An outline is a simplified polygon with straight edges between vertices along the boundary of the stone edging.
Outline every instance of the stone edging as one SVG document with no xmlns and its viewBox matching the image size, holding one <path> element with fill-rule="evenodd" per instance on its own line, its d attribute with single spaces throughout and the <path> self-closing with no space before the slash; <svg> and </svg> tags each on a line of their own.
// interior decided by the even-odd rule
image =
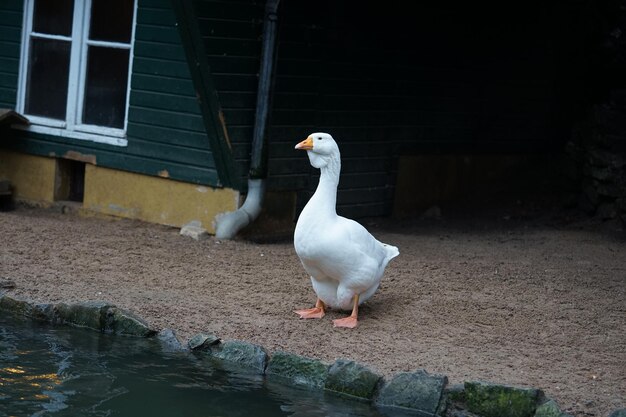
<svg viewBox="0 0 626 417">
<path fill-rule="evenodd" d="M 363 365 L 348 359 L 339 359 L 330 365 L 318 360 L 280 351 L 270 354 L 261 346 L 242 341 L 221 341 L 217 336 L 210 334 L 197 334 L 189 340 L 187 348 L 182 345 L 172 330 L 166 329 L 158 333 L 139 317 L 103 301 L 94 301 L 72 304 L 38 304 L 12 298 L 5 294 L 0 294 L 0 311 L 55 324 L 66 324 L 93 329 L 101 332 L 144 337 L 156 336 L 168 350 L 189 350 L 199 355 L 207 355 L 217 361 L 227 362 L 247 371 L 263 375 L 268 379 L 287 384 L 294 384 L 335 393 L 350 399 L 372 402 L 381 409 L 400 409 L 426 416 L 458 417 L 469 415 L 483 417 L 572 417 L 562 412 L 555 401 L 545 397 L 541 390 L 475 381 L 467 381 L 463 384 L 449 386 L 447 376 L 430 374 L 423 370 L 400 373 L 387 380 L 378 373 Z M 626 408 L 612 413 L 609 417 L 626 417 Z"/>
</svg>

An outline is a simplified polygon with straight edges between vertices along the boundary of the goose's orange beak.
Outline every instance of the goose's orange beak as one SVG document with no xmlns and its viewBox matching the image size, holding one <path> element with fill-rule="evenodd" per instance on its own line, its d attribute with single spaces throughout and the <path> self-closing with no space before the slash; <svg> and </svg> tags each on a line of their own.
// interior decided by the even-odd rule
<svg viewBox="0 0 626 417">
<path fill-rule="evenodd" d="M 311 137 L 311 135 L 304 140 L 299 143 L 295 146 L 295 149 L 304 150 L 312 150 L 313 148 L 313 141 Z"/>
</svg>

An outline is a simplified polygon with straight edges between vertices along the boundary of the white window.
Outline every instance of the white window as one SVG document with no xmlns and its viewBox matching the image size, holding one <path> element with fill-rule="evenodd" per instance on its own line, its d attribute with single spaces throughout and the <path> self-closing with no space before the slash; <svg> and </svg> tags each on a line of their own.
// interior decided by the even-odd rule
<svg viewBox="0 0 626 417">
<path fill-rule="evenodd" d="M 22 50 L 17 110 L 28 116 L 31 122 L 28 130 L 78 139 L 82 139 L 122 146 L 127 146 L 126 128 L 136 9 L 136 0 L 25 0 Z"/>
</svg>

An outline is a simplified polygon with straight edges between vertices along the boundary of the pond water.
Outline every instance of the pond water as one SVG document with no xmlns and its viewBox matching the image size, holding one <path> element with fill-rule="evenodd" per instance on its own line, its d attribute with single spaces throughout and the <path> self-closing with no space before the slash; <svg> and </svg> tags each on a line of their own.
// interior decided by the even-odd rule
<svg viewBox="0 0 626 417">
<path fill-rule="evenodd" d="M 365 403 L 346 400 L 333 394 L 297 388 L 266 381 L 262 377 L 220 368 L 210 361 L 186 352 L 166 352 L 156 340 L 107 335 L 83 329 L 49 325 L 0 317 L 0 417 L 25 416 L 163 416 L 171 417 L 252 416 L 357 416 L 361 417 L 390 416 Z"/>
</svg>

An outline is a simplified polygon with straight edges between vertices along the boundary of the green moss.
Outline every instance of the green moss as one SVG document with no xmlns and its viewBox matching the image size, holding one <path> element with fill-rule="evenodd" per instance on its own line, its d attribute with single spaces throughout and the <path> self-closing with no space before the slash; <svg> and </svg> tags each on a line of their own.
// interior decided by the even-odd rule
<svg viewBox="0 0 626 417">
<path fill-rule="evenodd" d="M 534 417 L 561 417 L 562 413 L 557 403 L 552 400 L 550 400 L 537 407 Z"/>
<path fill-rule="evenodd" d="M 85 327 L 103 332 L 105 325 L 106 313 L 110 306 L 106 303 L 101 301 L 92 301 L 88 302 L 73 304 L 67 304 L 61 303 L 55 306 L 56 316 L 61 322 L 81 327 Z"/>
<path fill-rule="evenodd" d="M 465 394 L 467 409 L 472 412 L 485 417 L 532 417 L 537 406 L 537 402 L 540 396 L 541 391 L 534 389 L 518 388 L 509 386 L 485 383 L 481 382 L 465 382 Z"/>
<path fill-rule="evenodd" d="M 280 351 L 274 353 L 269 362 L 266 373 L 270 377 L 280 377 L 298 385 L 304 385 L 316 388 L 323 388 L 327 379 L 329 367 L 320 361 Z"/>
<path fill-rule="evenodd" d="M 348 360 L 338 359 L 330 368 L 327 380 L 325 385 L 325 389 L 340 393 L 366 399 L 371 399 L 374 395 L 378 383 L 383 377 L 364 366 L 353 361 Z"/>
<path fill-rule="evenodd" d="M 146 322 L 131 313 L 115 307 L 110 307 L 106 313 L 106 318 L 103 330 L 109 332 L 126 335 L 145 337 L 149 337 L 155 335 L 156 331 L 150 328 Z"/>
<path fill-rule="evenodd" d="M 235 364 L 242 367 L 255 370 L 262 374 L 264 372 L 267 360 L 267 353 L 263 347 L 250 343 L 239 341 L 227 341 L 214 347 L 209 351 L 212 357 Z"/>
</svg>

